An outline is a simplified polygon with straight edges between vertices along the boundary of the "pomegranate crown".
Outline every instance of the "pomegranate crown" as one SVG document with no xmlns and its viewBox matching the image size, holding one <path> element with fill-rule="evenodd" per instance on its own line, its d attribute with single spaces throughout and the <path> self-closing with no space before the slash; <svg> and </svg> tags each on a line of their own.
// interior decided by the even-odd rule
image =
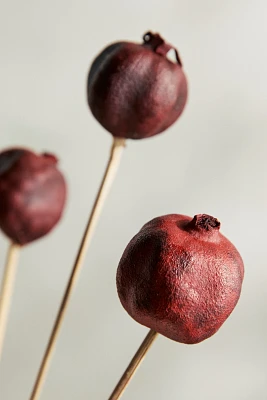
<svg viewBox="0 0 267 400">
<path fill-rule="evenodd" d="M 178 53 L 177 49 L 175 48 L 171 45 L 165 42 L 163 38 L 157 33 L 153 33 L 149 31 L 143 35 L 143 42 L 144 40 L 143 46 L 149 47 L 156 53 L 163 56 L 166 56 L 167 54 L 171 49 L 174 50 L 175 55 L 177 63 L 182 67 L 182 63 Z"/>
</svg>

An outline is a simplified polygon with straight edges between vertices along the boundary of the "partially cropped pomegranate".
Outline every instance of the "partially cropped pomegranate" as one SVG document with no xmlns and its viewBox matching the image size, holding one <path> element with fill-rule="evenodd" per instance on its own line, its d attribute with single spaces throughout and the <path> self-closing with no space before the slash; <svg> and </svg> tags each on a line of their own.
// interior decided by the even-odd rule
<svg viewBox="0 0 267 400">
<path fill-rule="evenodd" d="M 13 148 L 0 153 L 0 227 L 5 234 L 14 242 L 21 245 L 24 245 L 44 236 L 56 225 L 60 218 L 64 208 L 66 197 L 66 184 L 62 174 L 57 168 L 57 158 L 51 154 L 46 153 L 38 155 L 29 150 L 20 148 Z"/>
<path fill-rule="evenodd" d="M 199 343 L 213 335 L 230 315 L 239 299 L 244 273 L 243 263 L 240 255 L 234 246 L 219 232 L 220 224 L 218 220 L 209 215 L 196 215 L 193 219 L 183 215 L 168 215 L 156 218 L 146 224 L 128 244 L 120 261 L 117 272 L 117 289 L 122 305 L 130 315 L 138 322 L 154 330 L 171 339 L 182 343 L 191 344 Z"/>
<path fill-rule="evenodd" d="M 133 139 L 140 139 L 153 136 L 162 132 L 175 122 L 182 112 L 186 103 L 187 95 L 187 82 L 177 50 L 173 46 L 166 43 L 159 35 L 148 32 L 143 37 L 143 45 L 129 42 L 118 42 L 110 45 L 101 52 L 94 61 L 89 72 L 87 90 L 89 106 L 93 114 L 100 124 L 114 136 Z M 176 62 L 172 62 L 166 55 L 173 48 L 176 58 Z"/>
</svg>

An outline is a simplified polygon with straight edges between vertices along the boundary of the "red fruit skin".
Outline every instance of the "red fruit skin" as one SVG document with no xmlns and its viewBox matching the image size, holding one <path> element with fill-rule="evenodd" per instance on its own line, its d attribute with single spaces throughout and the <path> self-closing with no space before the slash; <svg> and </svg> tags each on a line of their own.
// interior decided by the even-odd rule
<svg viewBox="0 0 267 400">
<path fill-rule="evenodd" d="M 0 153 L 0 228 L 13 242 L 20 245 L 24 245 L 42 237 L 52 230 L 61 218 L 66 200 L 66 183 L 62 174 L 57 168 L 57 159 L 54 155 L 46 153 L 38 155 L 26 149 L 17 148 L 13 148 Z"/>
<path fill-rule="evenodd" d="M 166 54 L 172 47 L 164 42 L 159 35 L 149 33 L 144 36 L 144 44 L 138 44 L 127 42 L 114 43 L 103 50 L 94 61 L 89 72 L 87 87 L 88 104 L 93 114 L 100 124 L 114 136 L 133 139 L 142 139 L 156 135 L 164 131 L 176 121 L 183 111 L 187 98 L 187 83 L 178 54 L 176 50 L 177 64 L 167 59 Z"/>
<path fill-rule="evenodd" d="M 168 215 L 156 218 L 146 224 L 130 242 L 124 251 L 117 270 L 117 288 L 119 297 L 122 304 L 131 317 L 141 324 L 146 326 L 175 341 L 187 344 L 196 344 L 210 337 L 217 331 L 232 312 L 239 298 L 244 274 L 244 268 L 242 258 L 232 243 L 219 232 L 220 223 L 215 218 L 202 214 L 192 218 L 182 215 Z"/>
</svg>

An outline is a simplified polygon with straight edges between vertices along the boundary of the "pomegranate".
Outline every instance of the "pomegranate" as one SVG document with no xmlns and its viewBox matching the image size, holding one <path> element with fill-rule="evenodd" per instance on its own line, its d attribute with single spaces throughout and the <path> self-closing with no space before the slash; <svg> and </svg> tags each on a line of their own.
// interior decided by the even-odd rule
<svg viewBox="0 0 267 400">
<path fill-rule="evenodd" d="M 63 175 L 57 168 L 57 159 L 54 155 L 46 153 L 38 155 L 29 150 L 21 148 L 11 148 L 0 153 L 0 227 L 5 234 L 15 243 L 22 245 L 29 243 L 47 234 L 57 223 L 60 219 L 64 208 L 66 197 L 66 184 Z"/>
<path fill-rule="evenodd" d="M 148 32 L 143 37 L 143 45 L 129 42 L 120 42 L 114 43 L 105 48 L 95 59 L 89 72 L 87 86 L 88 104 L 93 114 L 100 124 L 114 136 L 133 139 L 141 139 L 153 136 L 162 132 L 175 122 L 184 109 L 187 97 L 187 82 L 177 50 L 171 45 L 167 44 L 159 35 Z M 175 52 L 176 62 L 173 62 L 167 58 L 167 54 L 172 48 Z"/>
<path fill-rule="evenodd" d="M 198 343 L 210 337 L 217 331 L 232 312 L 239 298 L 244 274 L 244 270 L 242 258 L 232 243 L 219 232 L 220 222 L 215 218 L 204 214 L 196 215 L 193 219 L 187 216 L 174 214 L 156 218 L 146 224 L 129 243 L 124 252 L 120 261 L 117 272 L 117 288 L 120 301 L 127 312 L 138 322 L 175 341 L 188 344 Z"/>
</svg>

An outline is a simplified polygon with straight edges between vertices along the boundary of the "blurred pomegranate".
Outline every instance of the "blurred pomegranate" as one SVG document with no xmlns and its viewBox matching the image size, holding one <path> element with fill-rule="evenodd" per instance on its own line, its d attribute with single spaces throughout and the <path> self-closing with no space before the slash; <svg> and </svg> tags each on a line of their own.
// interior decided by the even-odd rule
<svg viewBox="0 0 267 400">
<path fill-rule="evenodd" d="M 14 242 L 21 245 L 24 245 L 42 237 L 52 230 L 60 219 L 64 208 L 66 197 L 66 184 L 63 175 L 57 168 L 57 159 L 54 155 L 46 153 L 38 155 L 29 150 L 20 148 L 12 148 L 4 151 L 0 153 L 0 227 L 5 234 Z"/>
<path fill-rule="evenodd" d="M 220 224 L 218 220 L 209 215 L 196 215 L 193 219 L 183 215 L 168 215 L 156 218 L 146 224 L 129 243 L 124 252 L 119 264 L 117 272 L 117 288 L 119 297 L 124 308 L 136 321 L 154 330 L 171 339 L 182 343 L 191 344 L 198 343 L 210 337 L 217 331 L 232 312 L 239 298 L 244 274 L 244 269 L 242 259 L 235 247 L 219 232 Z"/>
<path fill-rule="evenodd" d="M 141 139 L 153 136 L 162 132 L 175 122 L 182 112 L 187 101 L 187 82 L 177 50 L 173 46 L 166 43 L 159 35 L 148 32 L 143 37 L 143 45 L 129 42 L 119 42 L 110 45 L 99 54 L 94 61 L 89 72 L 87 88 L 88 104 L 93 114 L 100 124 L 114 136 L 133 139 Z M 167 58 L 167 53 L 173 48 L 176 58 L 176 63 Z"/>
</svg>

